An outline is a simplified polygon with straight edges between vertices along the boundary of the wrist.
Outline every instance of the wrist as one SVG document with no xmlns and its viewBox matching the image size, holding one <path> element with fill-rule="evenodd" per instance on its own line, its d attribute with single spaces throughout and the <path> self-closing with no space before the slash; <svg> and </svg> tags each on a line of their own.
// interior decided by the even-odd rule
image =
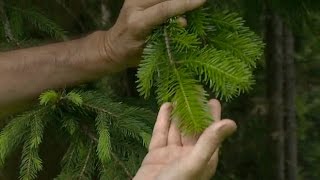
<svg viewBox="0 0 320 180">
<path fill-rule="evenodd" d="M 101 38 L 102 40 L 99 46 L 100 46 L 102 54 L 102 57 L 105 59 L 112 70 L 113 72 L 117 72 L 125 69 L 129 67 L 128 66 L 125 62 L 126 62 L 124 58 L 121 56 L 125 54 L 125 52 L 121 52 L 119 48 L 120 47 L 118 43 L 119 39 L 115 39 L 118 37 L 117 34 L 114 33 L 113 28 L 112 28 L 107 31 L 102 31 Z"/>
<path fill-rule="evenodd" d="M 89 60 L 90 60 L 89 64 L 85 62 L 87 68 L 94 71 L 104 73 L 108 73 L 117 72 L 125 68 L 118 61 L 115 54 L 113 49 L 110 43 L 111 43 L 110 36 L 111 36 L 109 31 L 96 31 L 83 39 L 82 48 L 84 55 L 84 59 Z"/>
</svg>

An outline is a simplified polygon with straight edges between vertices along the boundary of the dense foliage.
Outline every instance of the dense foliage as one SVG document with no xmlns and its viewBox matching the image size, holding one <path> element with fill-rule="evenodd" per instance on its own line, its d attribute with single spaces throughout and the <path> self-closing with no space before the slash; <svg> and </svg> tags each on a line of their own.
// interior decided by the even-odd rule
<svg viewBox="0 0 320 180">
<path fill-rule="evenodd" d="M 215 95 L 217 97 L 227 100 L 239 95 L 242 92 L 248 91 L 253 83 L 252 68 L 256 67 L 256 61 L 261 57 L 263 45 L 260 39 L 248 28 L 244 26 L 244 21 L 236 13 L 232 13 L 225 11 L 209 9 L 201 9 L 187 14 L 187 18 L 188 26 L 182 27 L 174 18 L 166 25 L 155 30 L 154 34 L 150 37 L 145 49 L 143 59 L 138 72 L 138 85 L 140 93 L 145 97 L 149 96 L 152 86 L 156 86 L 156 93 L 159 104 L 170 101 L 174 103 L 173 118 L 178 120 L 179 127 L 186 133 L 190 134 L 202 132 L 211 122 L 211 118 L 207 108 L 207 94 L 200 82 L 207 85 Z"/>
<path fill-rule="evenodd" d="M 229 1 L 211 0 L 214 10 L 203 9 L 186 14 L 188 20 L 187 27 L 181 27 L 174 18 L 164 26 L 159 28 L 150 38 L 144 54 L 144 59 L 138 73 L 139 81 L 137 94 L 135 73 L 130 70 L 108 78 L 72 89 L 62 89 L 58 91 L 49 91 L 42 94 L 37 105 L 31 106 L 24 112 L 0 121 L 0 179 L 58 179 L 127 179 L 133 176 L 146 152 L 158 103 L 169 100 L 181 100 L 181 96 L 174 98 L 173 93 L 180 89 L 175 88 L 170 94 L 169 89 L 159 88 L 159 84 L 165 84 L 177 87 L 176 79 L 156 78 L 160 75 L 166 75 L 166 70 L 182 73 L 186 79 L 182 83 L 190 93 L 203 98 L 198 107 L 203 106 L 204 98 L 218 97 L 223 100 L 234 99 L 224 104 L 224 116 L 236 119 L 239 126 L 238 133 L 223 146 L 218 170 L 215 179 L 221 180 L 242 179 L 250 180 L 261 179 L 270 179 L 270 167 L 274 161 L 267 150 L 270 146 L 268 130 L 270 123 L 267 118 L 267 105 L 269 100 L 265 98 L 266 90 L 265 78 L 267 70 L 263 59 L 256 61 L 260 54 L 261 42 L 246 26 L 256 29 L 259 34 L 266 34 L 265 19 L 268 15 L 266 11 L 271 9 L 278 13 L 293 30 L 296 41 L 295 48 L 295 59 L 298 93 L 296 99 L 298 123 L 299 179 L 316 180 L 320 177 L 319 171 L 320 135 L 317 130 L 319 126 L 319 71 L 320 67 L 319 50 L 320 45 L 319 36 L 320 19 L 318 10 L 319 2 L 308 0 L 267 1 L 253 0 Z M 5 16 L 0 13 L 0 50 L 5 50 L 32 46 L 54 40 L 62 40 L 85 34 L 93 30 L 110 27 L 116 17 L 122 2 L 99 0 L 86 1 L 70 0 L 50 0 L 46 1 L 28 0 L 24 1 L 14 0 L 0 0 L 4 5 Z M 165 70 L 165 63 L 169 63 L 166 38 L 168 39 L 175 66 Z M 204 65 L 213 64 L 232 76 L 225 76 L 210 67 Z M 236 98 L 240 92 L 250 89 L 250 85 L 254 85 L 249 92 Z M 206 126 L 206 121 L 195 120 L 202 125 L 198 130 Z M 145 100 L 138 98 L 139 93 L 149 98 Z M 184 130 L 195 131 L 194 127 L 188 127 Z M 183 114 L 182 110 L 178 108 L 176 113 Z M 243 15 L 247 23 L 238 14 Z M 163 58 L 160 64 L 155 62 Z M 199 64 L 200 61 L 208 64 Z"/>
</svg>

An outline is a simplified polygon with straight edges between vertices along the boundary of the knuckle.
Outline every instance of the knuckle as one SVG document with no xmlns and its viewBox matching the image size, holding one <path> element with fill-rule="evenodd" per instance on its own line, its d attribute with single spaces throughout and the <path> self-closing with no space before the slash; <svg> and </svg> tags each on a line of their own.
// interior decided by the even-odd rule
<svg viewBox="0 0 320 180">
<path fill-rule="evenodd" d="M 130 16 L 127 19 L 127 23 L 128 27 L 134 30 L 138 30 L 138 31 L 145 28 L 146 25 L 145 20 L 142 19 L 141 21 L 140 16 L 139 14 L 134 14 Z"/>
</svg>

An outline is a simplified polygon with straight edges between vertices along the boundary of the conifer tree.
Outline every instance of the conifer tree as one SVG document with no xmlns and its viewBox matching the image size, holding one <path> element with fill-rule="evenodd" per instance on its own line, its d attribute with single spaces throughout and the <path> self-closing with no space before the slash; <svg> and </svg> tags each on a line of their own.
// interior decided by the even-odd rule
<svg viewBox="0 0 320 180">
<path fill-rule="evenodd" d="M 43 142 L 46 129 L 55 129 L 57 136 L 63 137 L 62 141 L 69 145 L 61 161 L 61 171 L 56 180 L 75 179 L 123 179 L 132 178 L 145 154 L 151 137 L 151 133 L 155 118 L 155 113 L 149 110 L 119 102 L 112 93 L 103 91 L 97 87 L 87 89 L 80 87 L 72 90 L 52 91 L 44 92 L 39 98 L 39 103 L 31 110 L 15 116 L 10 121 L 0 132 L 0 167 L 5 166 L 8 158 L 12 152 L 22 146 L 22 151 L 19 178 L 25 180 L 36 179 L 39 173 L 44 167 L 39 151 Z M 212 120 L 208 112 L 206 104 L 208 93 L 203 86 L 207 86 L 216 96 L 225 100 L 229 100 L 248 90 L 254 82 L 252 72 L 256 65 L 256 61 L 262 54 L 263 43 L 254 33 L 244 26 L 244 21 L 237 14 L 219 9 L 204 8 L 186 14 L 187 23 L 185 27 L 179 17 L 172 18 L 165 24 L 155 29 L 153 34 L 149 37 L 138 73 L 138 91 L 145 97 L 149 97 L 154 87 L 159 104 L 170 100 L 174 104 L 173 119 L 179 119 L 179 126 L 186 134 L 194 134 L 203 131 Z M 9 15 L 9 22 L 20 28 L 13 30 L 15 37 L 20 38 L 22 22 L 20 18 L 30 21 L 35 27 L 49 34 L 55 38 L 63 38 L 64 32 L 53 22 L 37 10 L 27 10 L 7 5 L 18 15 Z"/>
</svg>

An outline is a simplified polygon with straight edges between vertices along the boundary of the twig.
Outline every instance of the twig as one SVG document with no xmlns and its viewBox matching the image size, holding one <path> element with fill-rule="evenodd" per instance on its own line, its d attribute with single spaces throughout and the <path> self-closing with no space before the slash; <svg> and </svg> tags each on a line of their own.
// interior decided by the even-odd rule
<svg viewBox="0 0 320 180">
<path fill-rule="evenodd" d="M 174 61 L 172 56 L 170 42 L 169 36 L 167 30 L 166 26 L 165 28 L 164 26 L 164 33 L 166 48 L 170 63 L 173 65 L 174 65 Z"/>
<path fill-rule="evenodd" d="M 82 177 L 84 173 L 88 163 L 90 156 L 91 156 L 92 146 L 94 142 L 95 141 L 91 140 L 90 148 L 89 149 L 85 162 L 81 172 L 78 178 L 78 180 L 82 179 Z"/>
<path fill-rule="evenodd" d="M 81 105 L 85 106 L 90 109 L 94 109 L 94 110 L 109 114 L 110 115 L 116 117 L 120 117 L 111 112 L 106 109 L 102 108 L 92 105 L 91 105 L 87 103 L 84 103 Z"/>
</svg>

